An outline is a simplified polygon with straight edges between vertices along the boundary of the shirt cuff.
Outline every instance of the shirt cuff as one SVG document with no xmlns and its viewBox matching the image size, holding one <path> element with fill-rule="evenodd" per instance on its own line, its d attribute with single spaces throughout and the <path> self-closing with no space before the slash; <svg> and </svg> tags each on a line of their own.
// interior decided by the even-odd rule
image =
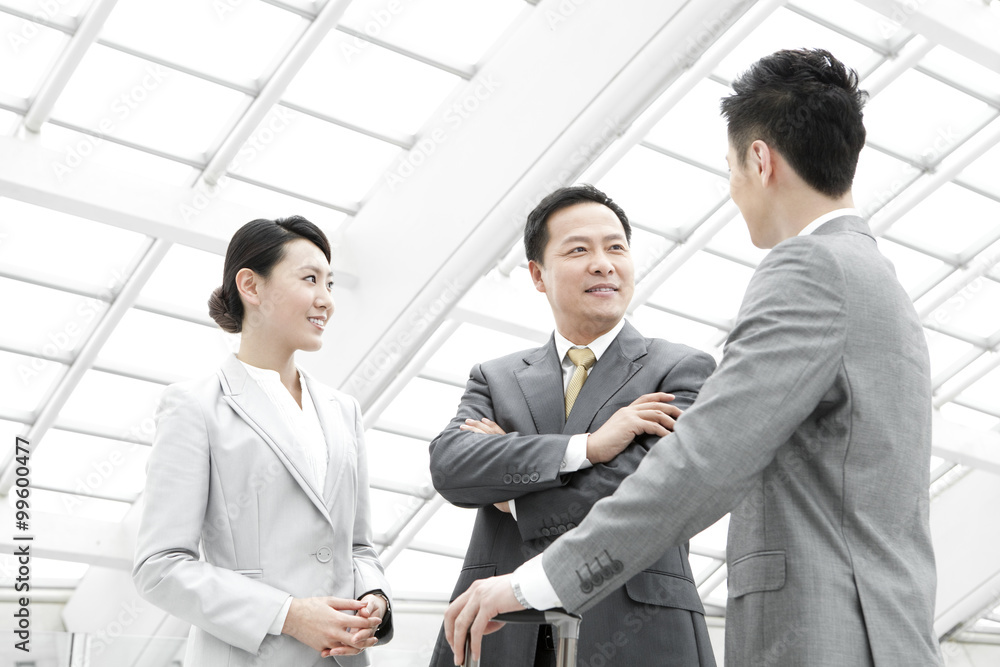
<svg viewBox="0 0 1000 667">
<path fill-rule="evenodd" d="M 282 633 L 283 626 L 292 601 L 292 596 L 288 596 L 268 630 L 268 634 L 277 635 L 283 634 Z"/>
<path fill-rule="evenodd" d="M 586 458 L 588 433 L 573 435 L 569 441 L 560 468 L 560 473 L 571 472 L 592 467 L 592 463 Z"/>
<path fill-rule="evenodd" d="M 543 554 L 539 554 L 518 567 L 512 574 L 512 585 L 517 585 L 523 597 L 532 608 L 541 610 L 554 608 L 563 606 L 560 599 L 546 576 L 542 563 Z"/>
<path fill-rule="evenodd" d="M 515 503 L 515 500 L 511 499 L 513 500 L 508 501 L 509 509 L 512 517 L 516 522 L 517 518 Z"/>
</svg>

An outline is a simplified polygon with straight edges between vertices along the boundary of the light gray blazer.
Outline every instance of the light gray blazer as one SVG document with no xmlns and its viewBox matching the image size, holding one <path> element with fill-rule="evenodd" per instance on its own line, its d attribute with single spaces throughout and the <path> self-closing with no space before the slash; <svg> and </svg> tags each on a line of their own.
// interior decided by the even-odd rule
<svg viewBox="0 0 1000 667">
<path fill-rule="evenodd" d="M 303 373 L 328 443 L 329 465 L 324 490 L 314 489 L 304 457 L 294 448 L 293 435 L 265 394 L 234 355 L 211 377 L 168 386 L 160 402 L 137 541 L 133 579 L 141 597 L 192 624 L 185 666 L 289 666 L 333 664 L 291 637 L 266 634 L 289 593 L 295 597 L 328 596 L 355 598 L 376 589 L 391 593 L 372 543 L 367 469 L 361 412 L 355 399 L 326 387 Z M 364 654 L 335 660 L 346 667 L 369 664 Z M 379 633 L 381 644 L 391 638 L 391 619 L 386 619 Z"/>
<path fill-rule="evenodd" d="M 545 551 L 543 566 L 567 609 L 584 610 L 659 556 L 665 547 L 683 542 L 732 509 L 728 545 L 728 595 L 725 660 L 727 665 L 856 666 L 941 665 L 941 658 L 932 626 L 936 579 L 928 520 L 931 395 L 928 354 L 921 325 L 889 262 L 879 252 L 867 224 L 861 218 L 841 217 L 823 224 L 812 235 L 784 240 L 767 255 L 753 276 L 718 370 L 705 382 L 697 402 L 677 423 L 675 432 L 656 445 L 612 497 L 597 503 L 584 522 Z M 585 592 L 580 578 L 609 554 L 624 564 L 622 571 Z"/>
</svg>

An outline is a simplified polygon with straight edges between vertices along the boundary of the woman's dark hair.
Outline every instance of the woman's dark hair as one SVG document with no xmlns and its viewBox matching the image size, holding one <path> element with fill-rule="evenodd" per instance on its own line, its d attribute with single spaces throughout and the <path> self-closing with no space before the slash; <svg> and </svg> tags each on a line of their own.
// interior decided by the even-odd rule
<svg viewBox="0 0 1000 667">
<path fill-rule="evenodd" d="M 603 192 L 589 184 L 561 188 L 547 195 L 528 215 L 524 232 L 524 246 L 527 259 L 542 265 L 544 251 L 549 239 L 549 233 L 547 225 L 548 218 L 557 211 L 579 203 L 592 202 L 604 205 L 614 212 L 621 222 L 627 241 L 631 240 L 631 228 L 627 217 L 622 208 Z"/>
<path fill-rule="evenodd" d="M 298 215 L 286 218 L 271 219 L 257 219 L 247 223 L 237 230 L 229 244 L 225 258 L 223 284 L 214 290 L 208 302 L 209 314 L 222 329 L 230 333 L 239 333 L 242 329 L 244 310 L 236 285 L 236 275 L 244 267 L 267 279 L 273 268 L 284 256 L 286 243 L 302 238 L 310 241 L 322 251 L 328 262 L 332 259 L 328 240 L 317 225 Z"/>
<path fill-rule="evenodd" d="M 868 94 L 858 88 L 858 75 L 827 51 L 820 49 L 780 50 L 758 61 L 732 84 L 735 94 L 721 100 L 722 113 L 727 118 L 729 140 L 741 162 L 745 164 L 748 149 L 753 141 L 761 139 L 782 154 L 794 170 L 808 185 L 827 196 L 838 197 L 851 188 L 860 152 L 864 145 L 866 136 L 862 110 Z"/>
</svg>

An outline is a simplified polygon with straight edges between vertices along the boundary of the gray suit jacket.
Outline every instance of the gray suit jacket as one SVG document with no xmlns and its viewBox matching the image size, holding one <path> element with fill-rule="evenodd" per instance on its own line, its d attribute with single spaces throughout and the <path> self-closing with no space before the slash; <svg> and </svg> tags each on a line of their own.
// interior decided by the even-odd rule
<svg viewBox="0 0 1000 667">
<path fill-rule="evenodd" d="M 454 598 L 466 590 L 474 580 L 510 572 L 581 521 L 597 500 L 612 493 L 637 467 L 657 437 L 640 437 L 610 462 L 568 474 L 559 474 L 560 464 L 571 435 L 595 431 L 617 411 L 641 395 L 661 390 L 676 395 L 675 404 L 686 411 L 716 364 L 710 356 L 685 346 L 642 337 L 628 322 L 592 369 L 567 421 L 564 414 L 563 374 L 553 340 L 541 347 L 474 366 L 456 417 L 430 445 L 432 479 L 437 490 L 454 505 L 480 508 Z M 649 665 L 715 665 L 700 601 L 689 565 L 687 547 L 663 547 L 646 570 L 619 584 L 613 596 L 584 615 L 579 645 L 580 664 L 590 664 L 591 657 L 608 664 Z M 533 626 L 510 626 L 484 640 L 483 664 L 518 667 L 532 664 L 538 630 Z M 468 433 L 457 428 L 469 417 L 491 419 L 508 433 L 501 436 Z M 442 635 L 438 640 L 432 665 L 453 665 L 453 656 Z M 517 521 L 493 507 L 493 503 L 516 499 Z M 596 570 L 612 566 L 604 557 Z"/>
<path fill-rule="evenodd" d="M 761 262 L 749 286 L 718 370 L 704 385 L 697 404 L 679 421 L 674 433 L 661 441 L 612 497 L 597 504 L 582 526 L 548 548 L 542 564 L 566 608 L 587 609 L 614 587 L 649 564 L 669 545 L 681 543 L 732 510 L 728 547 L 727 665 L 860 666 L 940 665 L 941 659 L 932 626 L 936 579 L 928 520 L 931 395 L 928 354 L 921 325 L 889 262 L 880 253 L 865 221 L 843 216 L 820 226 L 813 234 L 780 242 Z M 623 571 L 585 591 L 580 579 L 608 554 L 623 564 Z"/>
<path fill-rule="evenodd" d="M 265 393 L 235 357 L 229 357 L 215 376 L 168 386 L 161 400 L 148 472 L 132 579 L 143 598 L 192 624 L 185 664 L 192 667 L 329 665 L 316 651 L 288 636 L 266 633 L 288 595 L 356 598 L 379 588 L 389 596 L 389 587 L 372 544 L 368 494 L 368 478 L 361 413 L 356 400 L 316 382 L 303 373 L 327 439 L 330 460 L 324 489 L 315 489 L 305 459 L 294 446 L 292 434 Z M 335 659 L 344 667 L 369 664 L 366 655 Z M 381 643 L 391 638 L 391 618 L 380 629 Z"/>
</svg>

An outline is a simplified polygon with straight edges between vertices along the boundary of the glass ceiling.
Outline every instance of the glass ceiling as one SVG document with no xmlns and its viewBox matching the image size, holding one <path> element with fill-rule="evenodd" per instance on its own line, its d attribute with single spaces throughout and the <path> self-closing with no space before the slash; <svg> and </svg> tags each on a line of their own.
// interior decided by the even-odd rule
<svg viewBox="0 0 1000 667">
<path fill-rule="evenodd" d="M 92 163 L 162 186 L 184 188 L 240 203 L 265 218 L 300 213 L 322 225 L 334 241 L 382 184 L 386 170 L 415 145 L 428 123 L 540 6 L 521 0 L 356 0 L 314 48 L 256 124 L 241 130 L 265 89 L 326 6 L 309 0 L 142 2 L 0 0 L 0 134 L 36 143 L 62 157 L 51 167 L 61 183 Z M 740 215 L 715 223 L 728 205 L 725 126 L 716 111 L 734 76 L 756 59 L 780 48 L 826 47 L 876 85 L 865 114 L 868 136 L 853 192 L 926 325 L 938 417 L 985 434 L 1000 431 L 1000 73 L 896 24 L 863 3 L 793 0 L 769 14 L 595 180 L 635 221 L 634 250 L 641 294 L 629 316 L 641 331 L 706 350 L 718 357 L 754 268 L 765 253 L 752 246 Z M 0 293 L 12 309 L 0 331 L 0 450 L 8 454 L 14 435 L 41 428 L 33 479 L 39 511 L 106 522 L 122 522 L 143 488 L 155 404 L 165 384 L 210 373 L 239 340 L 216 329 L 202 306 L 221 275 L 222 255 L 179 243 L 170 246 L 128 308 L 108 326 L 108 315 L 126 283 L 152 254 L 153 236 L 11 198 L 0 197 Z M 445 323 L 420 354 L 426 361 L 396 395 L 380 397 L 367 423 L 376 539 L 389 555 L 389 574 L 399 598 L 416 604 L 446 602 L 460 568 L 475 513 L 439 502 L 429 481 L 427 443 L 453 415 L 473 363 L 546 342 L 553 325 L 545 300 L 533 289 L 518 245 L 495 248 L 497 263 L 452 306 Z M 725 541 L 727 517 L 692 540 L 692 566 L 710 614 L 722 615 L 726 599 Z M 34 581 L 40 587 L 71 592 L 89 568 L 68 556 L 35 562 Z M 1000 637 L 1000 610 L 994 600 L 963 619 L 965 638 Z M 91 43 L 68 69 L 63 58 L 88 16 L 113 6 Z M 963 483 L 976 466 L 935 456 L 932 491 Z M 52 90 L 54 70 L 70 75 L 34 133 L 23 127 L 36 101 Z M 205 184 L 203 173 L 219 150 L 236 139 L 238 149 L 216 185 Z M 10 556 L 0 556 L 0 586 L 11 588 Z M 895 56 L 910 49 L 919 57 L 894 70 Z"/>
</svg>

